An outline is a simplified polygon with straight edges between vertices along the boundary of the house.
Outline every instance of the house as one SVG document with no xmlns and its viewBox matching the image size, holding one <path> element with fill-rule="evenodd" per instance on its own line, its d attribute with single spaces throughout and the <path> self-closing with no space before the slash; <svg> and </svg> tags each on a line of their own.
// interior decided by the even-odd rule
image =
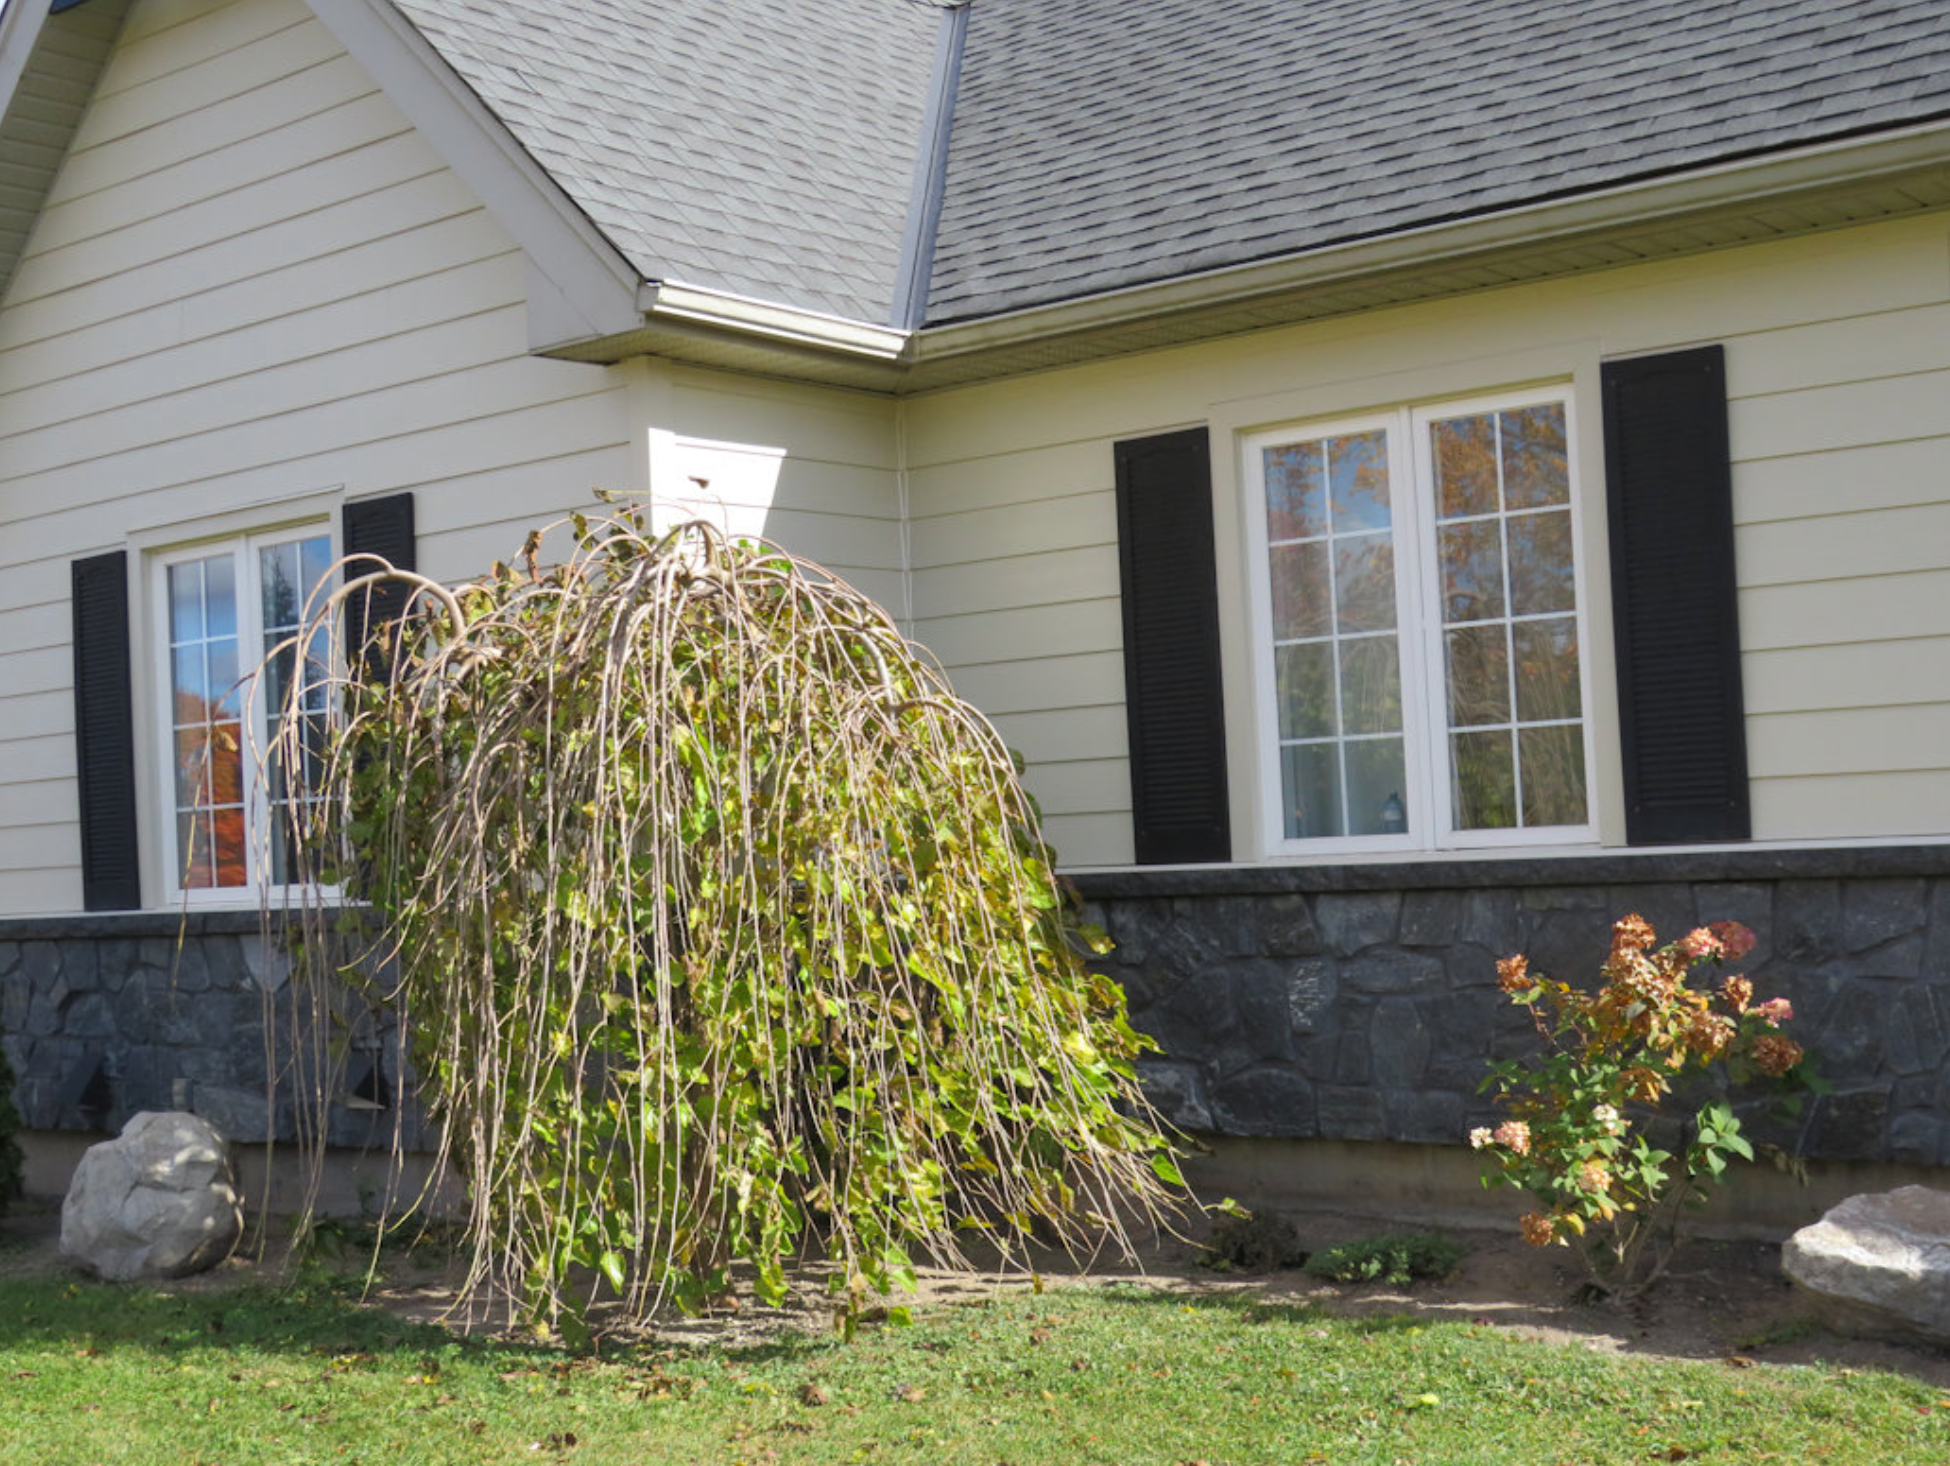
<svg viewBox="0 0 1950 1466">
<path fill-rule="evenodd" d="M 1667 932 L 1730 917 L 1760 932 L 1756 980 L 1791 997 L 1834 1085 L 1797 1138 L 1830 1161 L 1950 1162 L 1950 26 L 1939 0 L 1315 0 L 827 1 L 814 7 L 739 0 L 8 0 L 0 26 L 0 1012 L 29 1124 L 51 1143 L 160 1104 L 193 1107 L 244 1139 L 270 1135 L 259 1012 L 283 974 L 260 944 L 240 780 L 179 780 L 177 755 L 223 721 L 227 674 L 281 625 L 280 592 L 341 551 L 374 548 L 444 579 L 471 575 L 599 486 L 714 515 L 828 564 L 881 600 L 1018 746 L 1066 867 L 1109 926 L 1138 1020 L 1164 1042 L 1153 1091 L 1184 1124 L 1221 1136 L 1453 1146 L 1479 1116 L 1482 1063 L 1508 1025 L 1490 963 L 1516 948 L 1569 977 L 1590 971 L 1610 918 L 1636 907 Z"/>
</svg>

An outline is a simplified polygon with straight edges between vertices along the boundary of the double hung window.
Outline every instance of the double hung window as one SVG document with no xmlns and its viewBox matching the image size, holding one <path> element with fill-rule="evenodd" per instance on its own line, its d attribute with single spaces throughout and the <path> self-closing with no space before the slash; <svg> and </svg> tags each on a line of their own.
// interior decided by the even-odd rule
<svg viewBox="0 0 1950 1466">
<path fill-rule="evenodd" d="M 160 555 L 154 578 L 158 684 L 166 693 L 162 717 L 166 850 L 172 890 L 194 896 L 290 884 L 298 809 L 315 783 L 311 766 L 326 732 L 329 672 L 322 635 L 305 646 L 283 645 L 301 631 L 314 590 L 322 584 L 334 556 L 330 532 L 318 527 L 249 536 Z M 288 697 L 294 697 L 302 718 L 302 769 L 277 753 L 276 724 Z M 268 674 L 247 703 L 246 676 L 276 649 Z"/>
<path fill-rule="evenodd" d="M 1570 402 L 1559 392 L 1438 404 L 1254 435 L 1245 442 L 1261 663 L 1258 669 L 1268 844 L 1276 850 L 1407 850 L 1589 838 L 1590 804 Z"/>
</svg>

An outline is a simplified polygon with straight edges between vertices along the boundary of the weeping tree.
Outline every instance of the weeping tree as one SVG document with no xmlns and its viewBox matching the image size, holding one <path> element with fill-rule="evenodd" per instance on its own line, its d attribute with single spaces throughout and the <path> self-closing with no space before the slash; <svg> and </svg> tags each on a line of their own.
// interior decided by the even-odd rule
<svg viewBox="0 0 1950 1466">
<path fill-rule="evenodd" d="M 812 565 L 693 522 L 659 536 L 629 511 L 568 524 L 574 552 L 545 569 L 532 534 L 517 563 L 457 589 L 357 559 L 267 670 L 309 653 L 316 667 L 350 668 L 328 698 L 287 670 L 260 688 L 281 705 L 267 765 L 299 878 L 343 901 L 306 901 L 295 922 L 299 988 L 351 983 L 360 1002 L 401 1022 L 419 1091 L 468 1190 L 469 1288 L 504 1287 L 540 1321 L 571 1329 L 605 1283 L 634 1311 L 709 1303 L 743 1264 L 761 1301 L 782 1301 L 790 1260 L 824 1256 L 839 1318 L 909 1280 L 917 1262 L 954 1267 L 1022 1258 L 1028 1240 L 1129 1253 L 1132 1228 L 1169 1218 L 1183 1191 L 1170 1148 L 1138 1090 L 1133 1061 L 1150 1043 L 1129 1026 L 1120 988 L 1086 964 L 1093 941 L 1066 902 L 1010 752 L 873 601 Z M 345 606 L 388 584 L 407 587 L 409 611 L 366 646 L 331 648 Z M 374 945 L 357 961 L 343 950 L 349 911 Z M 278 771 L 304 764 L 306 799 L 280 788 Z"/>
</svg>

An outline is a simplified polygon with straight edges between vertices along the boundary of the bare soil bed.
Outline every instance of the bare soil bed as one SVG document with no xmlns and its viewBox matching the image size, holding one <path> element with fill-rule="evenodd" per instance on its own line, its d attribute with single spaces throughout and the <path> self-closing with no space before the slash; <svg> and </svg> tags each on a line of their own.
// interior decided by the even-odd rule
<svg viewBox="0 0 1950 1466">
<path fill-rule="evenodd" d="M 1579 1302 L 1576 1260 L 1563 1248 L 1532 1249 L 1511 1231 L 1449 1228 L 1443 1231 L 1471 1249 L 1448 1278 L 1405 1285 L 1334 1283 L 1291 1269 L 1254 1273 L 1217 1271 L 1203 1264 L 1209 1255 L 1192 1243 L 1168 1238 L 1148 1248 L 1137 1266 L 1106 1259 L 1084 1269 L 1059 1255 L 1037 1259 L 1041 1286 L 1053 1289 L 1125 1283 L 1193 1294 L 1243 1293 L 1272 1304 L 1311 1305 L 1339 1315 L 1392 1314 L 1494 1327 L 1523 1338 L 1617 1355 L 1720 1360 L 1732 1367 L 1812 1363 L 1901 1373 L 1950 1392 L 1950 1352 L 1914 1344 L 1841 1335 L 1827 1330 L 1779 1269 L 1780 1247 L 1767 1242 L 1685 1241 L 1667 1272 L 1645 1297 L 1629 1307 Z M 786 1329 L 819 1329 L 829 1325 L 821 1275 L 809 1268 L 785 1309 L 768 1311 L 739 1299 L 703 1318 L 661 1320 L 647 1327 L 626 1325 L 612 1314 L 592 1320 L 612 1339 L 735 1345 L 757 1342 Z M 411 1318 L 495 1333 L 510 1327 L 506 1310 L 486 1301 L 455 1310 L 457 1271 L 391 1255 L 368 1303 Z M 31 1206 L 0 1220 L 0 1276 L 61 1272 L 57 1215 L 50 1206 Z M 915 1305 L 950 1303 L 1038 1285 L 1020 1274 L 922 1271 Z M 1304 1249 L 1315 1250 L 1387 1231 L 1373 1220 L 1322 1211 L 1288 1215 Z M 165 1286 L 195 1292 L 281 1276 L 285 1260 L 237 1257 L 209 1273 Z M 337 1265 L 355 1269 L 363 1259 L 348 1252 Z"/>
</svg>

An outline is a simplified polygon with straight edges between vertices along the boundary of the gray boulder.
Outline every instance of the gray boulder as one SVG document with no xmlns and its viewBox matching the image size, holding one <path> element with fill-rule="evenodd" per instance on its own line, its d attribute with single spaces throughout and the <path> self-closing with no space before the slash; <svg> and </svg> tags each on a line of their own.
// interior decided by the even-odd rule
<svg viewBox="0 0 1950 1466">
<path fill-rule="evenodd" d="M 119 1138 L 89 1147 L 78 1165 L 63 1206 L 60 1243 L 62 1256 L 108 1280 L 181 1277 L 213 1266 L 231 1254 L 242 1232 L 242 1211 L 224 1138 L 204 1120 L 186 1113 L 144 1111 L 130 1118 Z"/>
<path fill-rule="evenodd" d="M 1833 1326 L 1853 1333 L 1915 1337 L 1950 1344 L 1950 1193 L 1911 1185 L 1890 1192 L 1852 1196 L 1837 1205 L 1815 1223 L 1796 1232 L 1784 1246 L 1782 1265 L 1787 1275 L 1812 1297 L 1820 1317 Z"/>
</svg>

